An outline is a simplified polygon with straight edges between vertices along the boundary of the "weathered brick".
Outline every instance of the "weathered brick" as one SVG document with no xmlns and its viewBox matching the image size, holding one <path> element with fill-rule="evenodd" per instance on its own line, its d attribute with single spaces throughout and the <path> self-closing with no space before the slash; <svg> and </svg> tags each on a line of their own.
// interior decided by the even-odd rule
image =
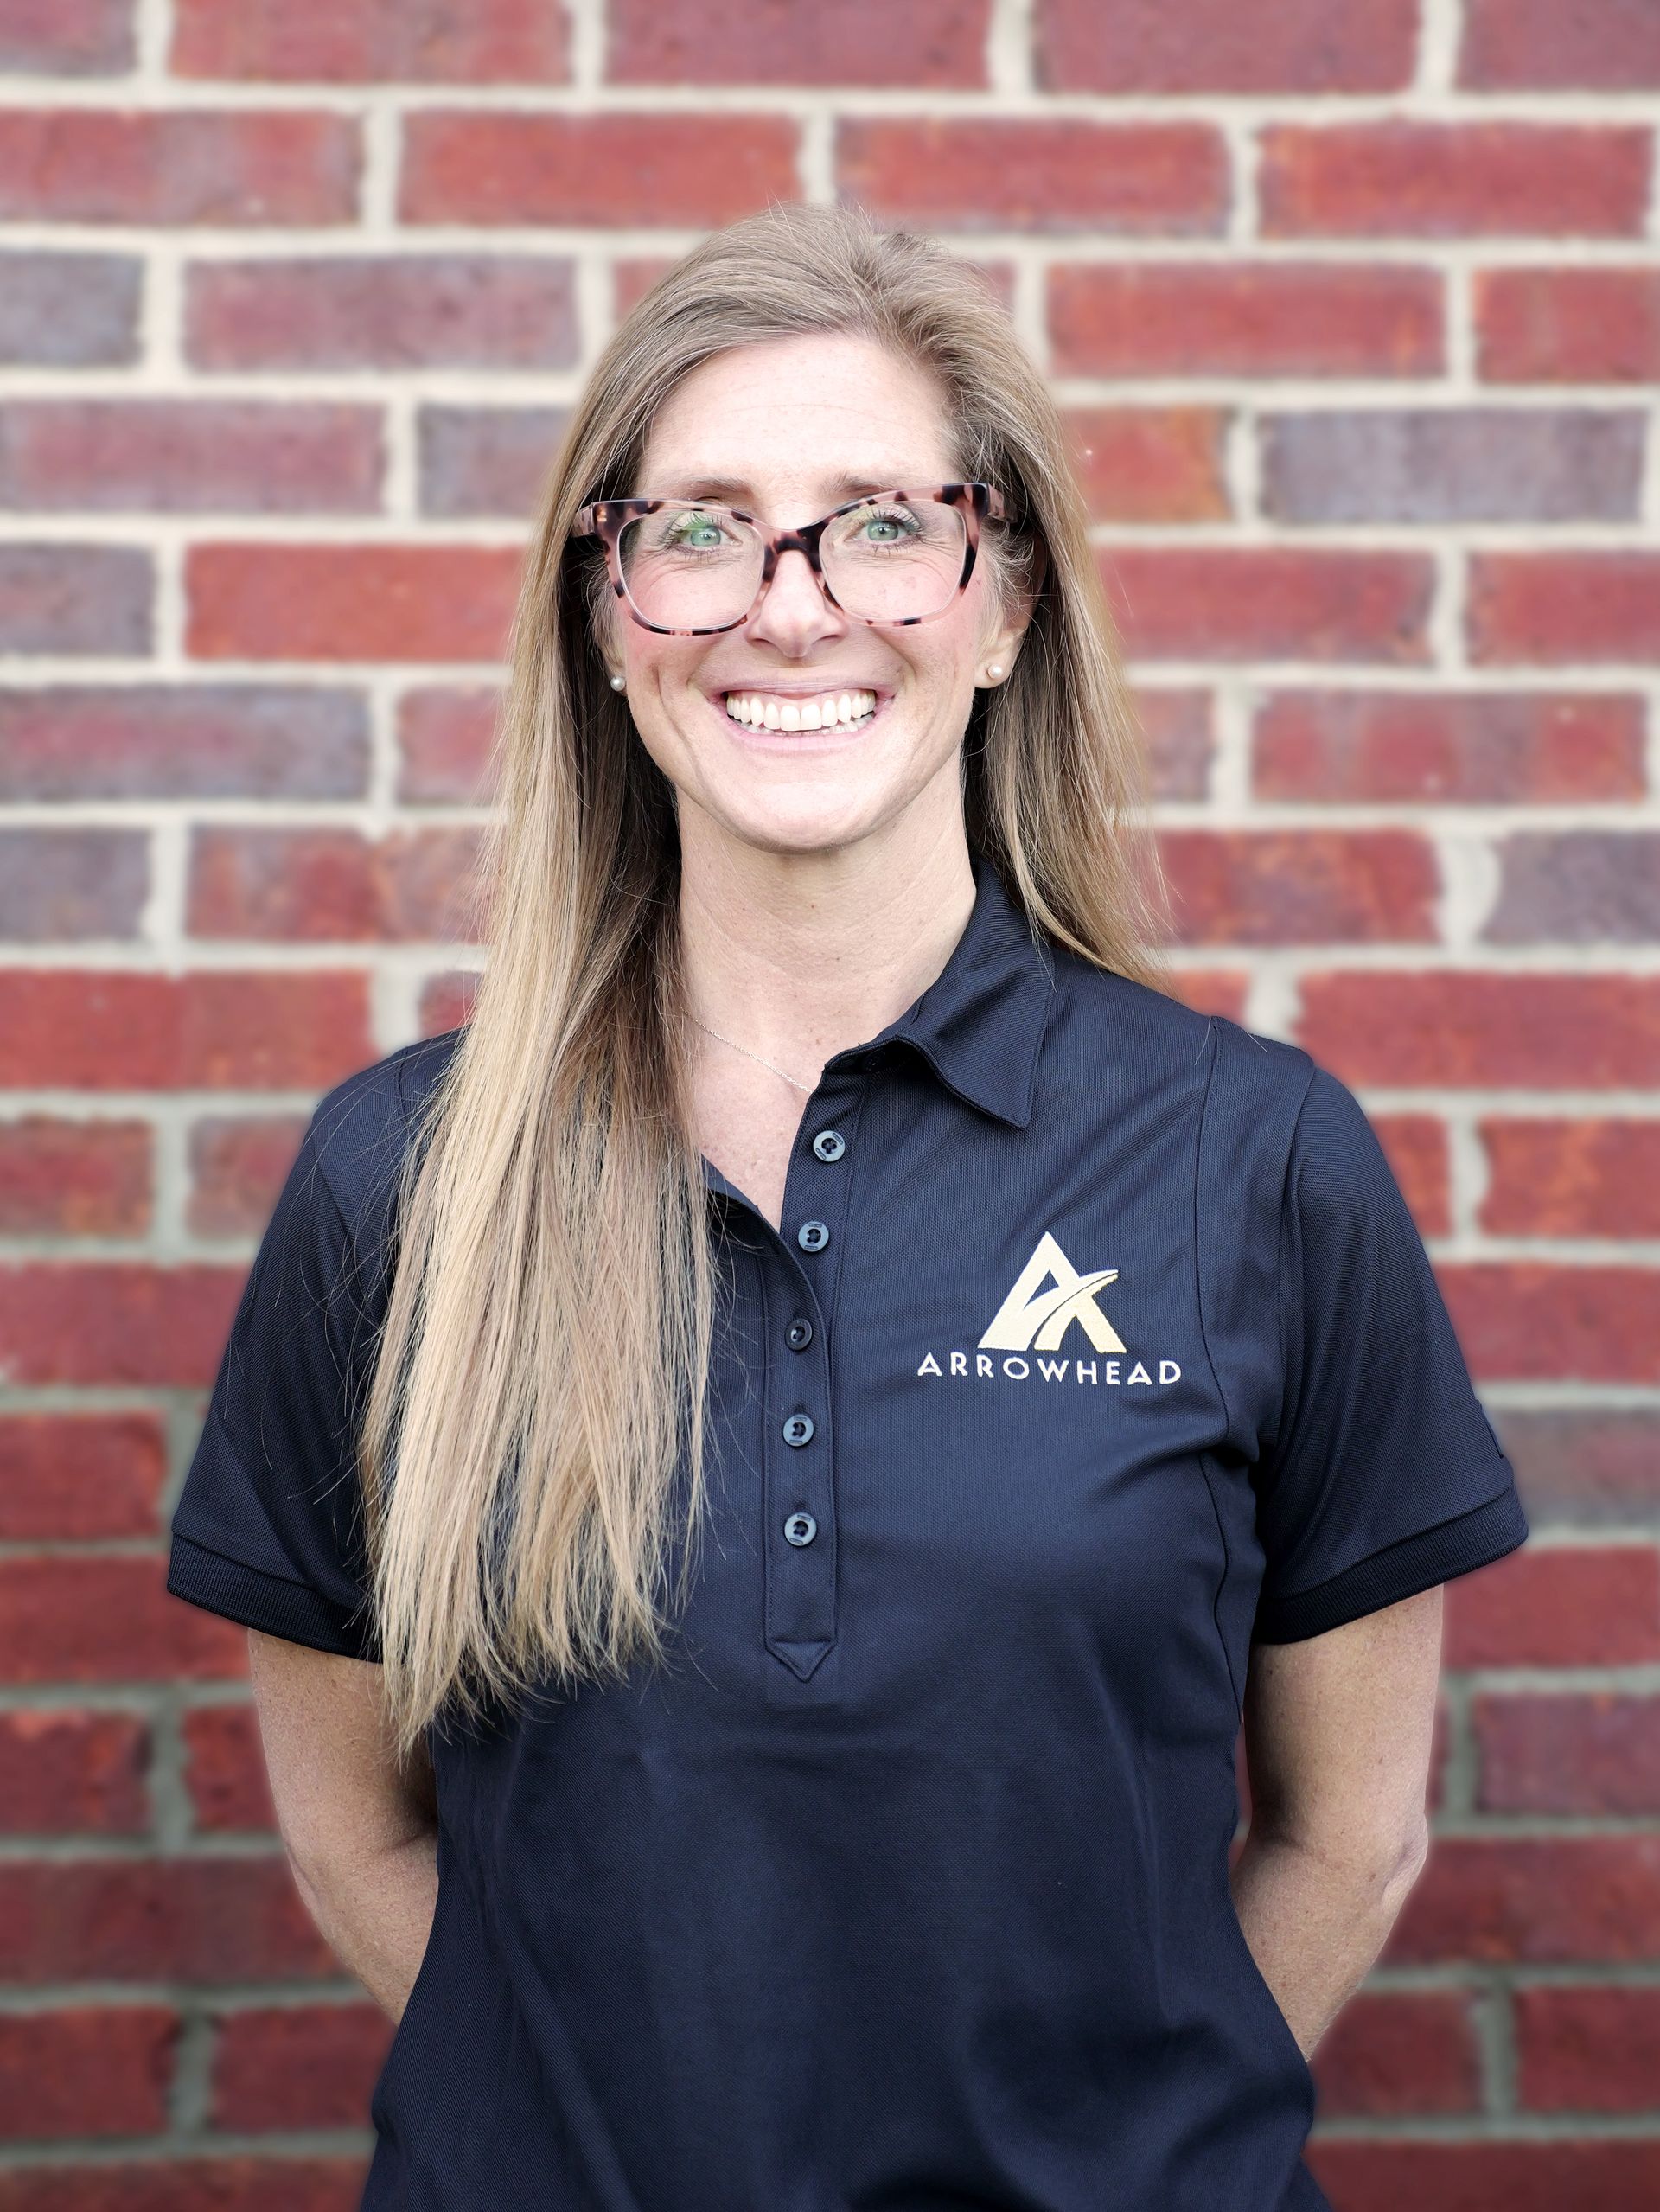
<svg viewBox="0 0 1660 2212">
<path fill-rule="evenodd" d="M 375 2081 L 390 2046 L 393 2028 L 376 2005 L 364 2003 L 239 2008 L 221 2017 L 214 2054 L 209 2105 L 210 2125 L 232 2133 L 297 2128 L 361 2127 Z"/>
<path fill-rule="evenodd" d="M 0 508 L 60 511 L 209 511 L 249 513 L 373 513 L 379 510 L 384 461 L 381 410 L 371 406 L 125 399 L 118 400 L 15 400 L 0 404 Z"/>
<path fill-rule="evenodd" d="M 1134 702 L 1149 767 L 1152 795 L 1159 801 L 1207 796 L 1215 743 L 1210 694 L 1190 687 L 1156 687 L 1142 685 L 1134 693 Z"/>
<path fill-rule="evenodd" d="M 152 639 L 152 566 L 149 553 L 135 547 L 83 546 L 56 542 L 0 544 L 0 653 L 17 655 L 137 655 L 150 653 Z"/>
<path fill-rule="evenodd" d="M 290 112 L 87 108 L 0 110 L 0 221 L 260 227 L 354 222 L 361 150 L 358 125 L 348 116 Z"/>
<path fill-rule="evenodd" d="M 136 256 L 21 248 L 0 253 L 0 364 L 57 368 L 131 365 L 137 359 L 144 265 Z"/>
<path fill-rule="evenodd" d="M 1419 410 L 1365 410 L 1267 415 L 1261 425 L 1264 511 L 1272 518 L 1293 523 L 1633 521 L 1640 514 L 1646 418 L 1634 410 L 1479 408 L 1465 406 Z"/>
<path fill-rule="evenodd" d="M 1451 1232 L 1450 1164 L 1446 1125 L 1434 1114 L 1378 1114 L 1371 1117 L 1373 1127 L 1421 1233 L 1425 1238 Z"/>
<path fill-rule="evenodd" d="M 361 973 L 241 974 L 215 970 L 182 976 L 48 969 L 0 970 L 0 1088 L 64 1087 L 86 1090 L 319 1089 L 368 1064 L 376 1056 L 368 1026 L 366 979 Z"/>
<path fill-rule="evenodd" d="M 12 5 L 0 14 L 0 72 L 6 74 L 93 77 L 122 74 L 132 68 L 136 55 L 132 0 L 53 0 L 51 6 Z"/>
<path fill-rule="evenodd" d="M 174 0 L 174 35 L 167 66 L 178 77 L 275 81 L 558 84 L 567 75 L 565 12 L 557 0 L 472 0 L 463 9 L 396 0 L 242 0 L 228 10 L 217 0 Z"/>
<path fill-rule="evenodd" d="M 246 1678 L 247 1632 L 232 1621 L 186 1604 L 166 1592 L 164 1563 L 159 1555 L 17 1555 L 0 1560 L 0 1681 L 10 1685 L 163 1683 L 177 1678 Z"/>
<path fill-rule="evenodd" d="M 1660 272 L 1644 266 L 1488 270 L 1476 272 L 1474 292 L 1478 372 L 1494 382 L 1651 382 L 1660 377 Z"/>
<path fill-rule="evenodd" d="M 1230 187 L 1225 144 L 1210 125 L 1189 122 L 1106 124 L 1079 120 L 900 118 L 845 119 L 837 125 L 835 152 L 837 189 L 884 218 L 946 230 L 986 227 L 1038 231 L 1165 234 L 1214 233 L 1225 221 Z"/>
<path fill-rule="evenodd" d="M 1263 133 L 1260 182 L 1262 227 L 1268 236 L 1641 235 L 1644 227 L 1651 155 L 1650 134 L 1640 128 L 1505 122 L 1455 123 L 1393 120 L 1335 125 L 1276 125 Z"/>
<path fill-rule="evenodd" d="M 201 1266 L 163 1267 L 134 1262 L 40 1262 L 0 1264 L 0 1361 L 11 1382 L 23 1384 L 204 1385 L 213 1379 L 240 1288 L 241 1270 Z"/>
<path fill-rule="evenodd" d="M 1322 2115 L 1375 2117 L 1478 2112 L 1482 2102 L 1479 2061 L 1470 1992 L 1460 1991 L 1365 1991 L 1347 2004 L 1320 2042 L 1312 2062 Z"/>
<path fill-rule="evenodd" d="M 1447 1306 L 1472 1373 L 1485 1379 L 1594 1381 L 1641 1384 L 1660 1382 L 1660 1271 L 1638 1267 L 1491 1262 L 1444 1265 L 1438 1272 Z"/>
<path fill-rule="evenodd" d="M 1173 900 L 1178 938 L 1181 943 L 1279 944 L 1338 942 L 1433 941 L 1438 935 L 1434 904 L 1440 882 L 1432 849 L 1421 837 L 1408 830 L 1194 830 L 1165 831 L 1159 846 Z"/>
<path fill-rule="evenodd" d="M 882 0 L 822 0 L 808 10 L 784 0 L 685 0 L 671 10 L 651 0 L 610 0 L 604 75 L 614 83 L 680 86 L 782 85 L 978 90 L 986 84 L 985 57 L 989 0 L 916 0 L 897 10 Z"/>
<path fill-rule="evenodd" d="M 1660 2193 L 1660 2138 L 1542 2140 L 1530 2135 L 1510 2139 L 1491 2136 L 1465 2140 L 1317 2139 L 1310 2145 L 1310 2167 L 1342 2212 L 1397 2212 L 1407 2203 L 1421 2212 L 1631 2212 Z"/>
<path fill-rule="evenodd" d="M 182 2024 L 176 2012 L 163 2005 L 86 2006 L 0 2016 L 0 2139 L 55 2141 L 71 2138 L 157 2133 L 168 2125 L 168 2095 Z"/>
<path fill-rule="evenodd" d="M 144 831 L 91 828 L 21 828 L 0 829 L 0 938 L 34 943 L 137 937 L 149 887 L 149 839 Z"/>
<path fill-rule="evenodd" d="M 193 1124 L 189 1139 L 190 1194 L 186 1221 L 193 1235 L 207 1238 L 246 1237 L 264 1229 L 305 1133 L 304 1118 L 292 1116 L 208 1117 Z"/>
<path fill-rule="evenodd" d="M 1443 1650 L 1445 1663 L 1453 1668 L 1646 1665 L 1660 1658 L 1660 1553 L 1650 1544 L 1549 1544 L 1536 1541 L 1474 1574 L 1456 1578 L 1446 1589 Z"/>
<path fill-rule="evenodd" d="M 139 1234 L 149 1225 L 152 1195 L 151 1132 L 142 1122 L 80 1121 L 37 1114 L 13 1121 L 0 1119 L 0 1233 L 18 1235 L 118 1236 Z"/>
<path fill-rule="evenodd" d="M 166 1466 L 166 1442 L 158 1416 L 137 1410 L 118 1413 L 0 1415 L 0 1542 L 80 1540 L 156 1534 Z"/>
<path fill-rule="evenodd" d="M 1592 1406 L 1588 1408 L 1507 1408 L 1494 1415 L 1530 1514 L 1591 1524 L 1628 1521 L 1660 1512 L 1660 1455 L 1656 1453 L 1652 1416 L 1646 1410 Z"/>
<path fill-rule="evenodd" d="M 1444 361 L 1442 279 L 1433 271 L 1406 266 L 1280 262 L 1217 263 L 1059 264 L 1049 274 L 1048 322 L 1053 367 L 1061 374 L 1115 376 L 1423 376 L 1437 373 Z"/>
<path fill-rule="evenodd" d="M 1480 934 L 1488 941 L 1499 943 L 1652 943 L 1660 939 L 1660 835 L 1653 832 L 1585 830 L 1513 833 L 1497 842 L 1500 879 L 1497 899 Z"/>
<path fill-rule="evenodd" d="M 1599 1691 L 1578 1694 L 1518 1693 L 1480 1695 L 1472 1702 L 1472 1724 L 1479 1766 L 1476 1804 L 1481 1812 L 1566 1816 L 1645 1816 L 1660 1813 L 1660 1698 Z"/>
<path fill-rule="evenodd" d="M 369 773 L 367 701 L 358 691 L 331 686 L 202 682 L 0 689 L 0 799 L 219 798 L 347 799 L 364 796 Z"/>
<path fill-rule="evenodd" d="M 1267 546 L 1180 548 L 1118 545 L 1101 549 L 1102 576 L 1130 658 L 1414 663 L 1427 658 L 1426 627 L 1433 582 L 1429 560 L 1418 553 Z"/>
<path fill-rule="evenodd" d="M 1228 419 L 1222 410 L 1208 407 L 1075 408 L 1067 416 L 1075 468 L 1095 521 L 1174 522 L 1224 520 L 1232 510 L 1223 459 Z"/>
<path fill-rule="evenodd" d="M 150 2158 L 76 2164 L 62 2161 L 0 2170 L 0 2212 L 358 2212 L 367 2163 L 364 2158 L 191 2154 L 180 2158 Z"/>
<path fill-rule="evenodd" d="M 413 112 L 406 120 L 398 216 L 408 223 L 711 227 L 733 220 L 775 200 L 789 202 L 801 195 L 795 165 L 799 127 L 789 118 L 745 113 L 740 127 L 721 131 L 719 158 L 711 159 L 711 123 L 705 115 L 679 112 L 526 114 L 500 110 Z"/>
<path fill-rule="evenodd" d="M 1172 988 L 1180 1002 L 1198 1012 L 1218 1013 L 1242 1024 L 1249 977 L 1239 972 L 1215 969 L 1184 967 L 1172 971 Z"/>
<path fill-rule="evenodd" d="M 1572 662 L 1652 662 L 1660 659 L 1660 552 L 1642 550 L 1478 553 L 1471 561 L 1467 626 L 1470 656 L 1479 662 L 1543 665 Z"/>
<path fill-rule="evenodd" d="M 477 832 L 463 827 L 393 833 L 376 842 L 353 830 L 208 827 L 196 831 L 192 847 L 188 924 L 194 936 L 303 941 L 401 940 L 469 937 L 468 905 L 479 842 Z"/>
<path fill-rule="evenodd" d="M 1154 93 L 1385 92 L 1402 89 L 1411 82 L 1416 45 L 1417 0 L 1350 0 L 1336 10 L 1325 0 L 1038 0 L 1034 67 L 1041 86 L 1054 92 Z"/>
<path fill-rule="evenodd" d="M 1660 14 L 1645 0 L 1465 0 L 1464 30 L 1457 73 L 1459 84 L 1480 90 L 1598 90 L 1621 93 L 1660 86 Z"/>
<path fill-rule="evenodd" d="M 213 543 L 189 547 L 185 564 L 188 650 L 194 657 L 405 662 L 504 660 L 523 557 L 519 548 L 424 544 L 303 545 Z"/>
<path fill-rule="evenodd" d="M 245 1697 L 234 1701 L 189 1706 L 181 1718 L 181 1730 L 186 1755 L 184 1782 L 191 1804 L 195 1829 L 203 1834 L 254 1833 L 272 1836 L 278 1832 L 278 1819 L 271 1793 L 257 1711 L 252 1700 Z"/>
<path fill-rule="evenodd" d="M 1489 1184 L 1478 1213 L 1481 1228 L 1493 1234 L 1660 1238 L 1660 1121 L 1650 1119 L 1540 1119 L 1517 1116 L 1484 1117 L 1478 1125 L 1489 1167 Z"/>
<path fill-rule="evenodd" d="M 1308 688 L 1274 693 L 1256 710 L 1252 744 L 1252 790 L 1258 798 L 1305 802 L 1413 801 L 1557 803 L 1642 797 L 1646 790 L 1644 706 L 1639 695 L 1612 694 L 1343 692 Z"/>
<path fill-rule="evenodd" d="M 308 372 L 367 368 L 407 370 L 424 368 L 542 368 L 570 366 L 578 345 L 573 265 L 565 255 L 436 253 L 198 262 L 187 272 L 184 340 L 187 359 L 196 368 L 214 370 L 287 368 Z"/>
<path fill-rule="evenodd" d="M 1641 1087 L 1660 1080 L 1660 980 L 1618 974 L 1507 974 L 1466 970 L 1410 973 L 1370 970 L 1304 975 L 1295 1038 L 1317 1060 L 1351 1084 L 1535 1088 Z"/>
<path fill-rule="evenodd" d="M 303 1981 L 338 1974 L 339 1966 L 314 1925 L 281 1857 L 195 1856 L 156 1862 L 124 1858 L 0 1864 L 0 1972 L 17 1985 L 33 1987 L 63 1980 L 125 1981 L 182 1980 L 208 1986 L 258 1979 Z"/>
<path fill-rule="evenodd" d="M 439 1035 L 463 1026 L 469 1018 L 479 980 L 475 971 L 461 970 L 437 974 L 428 978 L 422 988 L 419 1000 L 419 1025 L 422 1036 Z"/>
<path fill-rule="evenodd" d="M 399 762 L 399 798 L 405 802 L 484 804 L 495 795 L 488 775 L 501 694 L 493 688 L 430 686 L 407 691 L 399 704 L 397 732 Z"/>
<path fill-rule="evenodd" d="M 1382 1957 L 1387 1966 L 1444 1961 L 1544 1964 L 1578 1961 L 1650 1961 L 1660 1956 L 1660 1835 L 1627 1834 L 1491 1839 L 1444 1835 L 1434 1839 L 1425 1870 L 1407 1901 Z"/>
<path fill-rule="evenodd" d="M 506 516 L 527 520 L 535 515 L 568 423 L 569 411 L 562 407 L 488 407 L 435 405 L 421 408 L 418 420 L 419 502 L 423 514 L 447 516 Z"/>
<path fill-rule="evenodd" d="M 1547 1984 L 1517 1987 L 1512 1998 L 1519 2101 L 1526 2111 L 1627 2113 L 1652 2112 L 1660 2075 L 1660 1989 L 1648 1986 Z"/>
<path fill-rule="evenodd" d="M 22 1706 L 0 1715 L 0 1832 L 14 1836 L 131 1836 L 144 1834 L 151 1825 L 146 1776 L 152 1754 L 146 1723 L 133 1714 Z"/>
</svg>

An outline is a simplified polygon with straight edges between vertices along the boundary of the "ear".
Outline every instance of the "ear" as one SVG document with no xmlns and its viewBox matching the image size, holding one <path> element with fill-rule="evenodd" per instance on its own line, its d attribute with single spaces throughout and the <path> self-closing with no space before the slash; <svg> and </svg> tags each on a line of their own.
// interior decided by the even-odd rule
<svg viewBox="0 0 1660 2212">
<path fill-rule="evenodd" d="M 989 664 L 999 664 L 1004 674 L 993 683 L 1006 681 L 1017 657 L 1033 613 L 1045 571 L 1046 557 L 1041 546 L 1036 548 L 1031 590 L 1018 594 L 1013 605 L 998 615 L 994 627 L 980 643 L 976 674 L 976 685 L 984 684 L 984 672 Z"/>
</svg>

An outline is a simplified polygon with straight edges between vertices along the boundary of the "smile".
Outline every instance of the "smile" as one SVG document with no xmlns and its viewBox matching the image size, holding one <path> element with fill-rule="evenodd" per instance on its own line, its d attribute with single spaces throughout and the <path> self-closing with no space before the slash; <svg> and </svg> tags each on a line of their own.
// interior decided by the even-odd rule
<svg viewBox="0 0 1660 2212">
<path fill-rule="evenodd" d="M 788 732 L 851 728 L 872 719 L 878 707 L 878 694 L 869 690 L 855 689 L 804 697 L 759 691 L 732 691 L 725 695 L 725 708 L 728 718 L 747 726 Z"/>
</svg>

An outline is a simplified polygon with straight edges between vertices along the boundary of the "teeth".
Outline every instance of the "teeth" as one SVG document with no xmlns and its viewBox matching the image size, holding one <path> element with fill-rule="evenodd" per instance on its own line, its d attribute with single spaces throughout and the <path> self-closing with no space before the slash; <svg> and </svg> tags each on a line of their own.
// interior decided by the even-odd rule
<svg viewBox="0 0 1660 2212">
<path fill-rule="evenodd" d="M 876 709 L 876 694 L 860 689 L 808 700 L 771 694 L 732 692 L 725 696 L 725 709 L 730 718 L 750 726 L 798 731 L 852 726 L 871 716 Z"/>
</svg>

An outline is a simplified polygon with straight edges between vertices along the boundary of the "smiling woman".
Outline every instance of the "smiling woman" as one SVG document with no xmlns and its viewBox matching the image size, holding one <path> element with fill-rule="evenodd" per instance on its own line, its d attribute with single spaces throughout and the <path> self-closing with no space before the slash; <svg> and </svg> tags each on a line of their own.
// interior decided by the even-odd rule
<svg viewBox="0 0 1660 2212">
<path fill-rule="evenodd" d="M 595 368 L 548 485 L 515 624 L 489 968 L 471 1025 L 367 1070 L 323 1101 L 259 1255 L 175 1521 L 171 1589 L 251 1627 L 271 1784 L 312 1910 L 400 2024 L 371 2105 L 378 2137 L 364 2212 L 578 2204 L 597 2212 L 1317 2212 L 1308 2051 L 1370 1963 L 1421 1864 L 1441 1582 L 1516 1548 L 1527 1529 L 1407 1207 L 1356 1099 L 1299 1049 L 1187 1010 L 1163 988 L 1158 873 L 1140 808 L 1141 758 L 1058 415 L 1001 308 L 967 266 L 850 208 L 785 207 L 709 237 L 637 306 Z M 1242 1716 L 1253 1773 L 1253 1828 L 1231 1870 Z"/>
</svg>

